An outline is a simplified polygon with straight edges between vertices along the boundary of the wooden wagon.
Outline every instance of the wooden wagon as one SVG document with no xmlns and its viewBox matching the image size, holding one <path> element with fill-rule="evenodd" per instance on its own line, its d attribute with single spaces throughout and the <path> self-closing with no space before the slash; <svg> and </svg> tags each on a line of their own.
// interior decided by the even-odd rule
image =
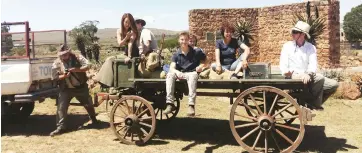
<svg viewBox="0 0 362 153">
<path fill-rule="evenodd" d="M 253 78 L 244 76 L 244 79 L 234 80 L 221 80 L 199 79 L 197 89 L 224 89 L 229 91 L 223 92 L 223 90 L 213 90 L 210 92 L 198 92 L 197 96 L 206 96 L 229 97 L 231 106 L 229 122 L 231 131 L 235 139 L 243 148 L 249 152 L 267 152 L 271 151 L 280 152 L 291 152 L 297 148 L 301 142 L 305 132 L 304 125 L 311 120 L 313 115 L 309 109 L 299 100 L 302 98 L 304 86 L 301 80 L 286 79 L 280 75 L 275 75 L 264 73 L 262 75 L 264 79 L 257 77 Z M 110 114 L 110 125 L 115 135 L 124 143 L 129 144 L 142 145 L 151 139 L 155 131 L 157 121 L 170 121 L 177 116 L 180 108 L 180 101 L 188 92 L 186 81 L 180 80 L 176 81 L 175 96 L 175 104 L 176 108 L 171 114 L 166 115 L 161 112 L 166 108 L 166 87 L 164 79 L 148 78 L 140 78 L 136 70 L 140 59 L 133 59 L 131 64 L 124 64 L 124 60 L 118 60 L 114 61 L 114 88 L 118 89 L 114 95 L 107 92 L 100 92 L 95 95 L 95 106 L 99 106 L 102 102 L 106 102 L 108 106 L 112 106 Z M 160 71 L 154 73 L 158 75 Z M 235 101 L 232 99 L 236 97 Z"/>
</svg>

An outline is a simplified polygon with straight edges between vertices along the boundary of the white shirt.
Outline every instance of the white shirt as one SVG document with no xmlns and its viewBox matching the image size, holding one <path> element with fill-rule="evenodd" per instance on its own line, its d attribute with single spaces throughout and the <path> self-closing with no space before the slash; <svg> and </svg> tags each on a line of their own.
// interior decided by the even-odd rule
<svg viewBox="0 0 362 153">
<path fill-rule="evenodd" d="M 144 29 L 144 27 L 141 31 L 141 33 L 139 43 L 139 49 L 140 55 L 143 51 L 143 48 L 145 48 L 145 45 L 147 41 L 151 41 L 150 44 L 149 49 L 152 50 L 157 50 L 158 46 L 157 45 L 157 39 L 156 41 L 154 34 L 148 29 Z"/>
<path fill-rule="evenodd" d="M 295 41 L 290 41 L 286 43 L 283 46 L 280 57 L 280 65 L 279 65 L 282 75 L 283 75 L 289 71 L 294 73 L 292 74 L 300 74 L 307 73 L 311 72 L 316 73 L 317 69 L 317 58 L 316 47 L 310 43 L 309 42 L 305 42 L 303 46 L 300 47 L 296 45 Z"/>
</svg>

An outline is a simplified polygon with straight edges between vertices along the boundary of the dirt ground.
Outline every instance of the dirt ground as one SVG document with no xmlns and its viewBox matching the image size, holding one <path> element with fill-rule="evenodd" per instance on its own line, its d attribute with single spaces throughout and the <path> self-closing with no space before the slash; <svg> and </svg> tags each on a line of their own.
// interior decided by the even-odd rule
<svg viewBox="0 0 362 153">
<path fill-rule="evenodd" d="M 4 128 L 6 134 L 1 137 L 1 152 L 60 152 L 64 153 L 83 152 L 92 152 L 96 153 L 105 152 L 162 152 L 166 153 L 171 152 L 183 152 L 187 153 L 200 152 L 243 152 L 243 149 L 236 142 L 230 130 L 229 125 L 228 98 L 222 98 L 198 97 L 195 118 L 186 118 L 187 97 L 185 97 L 181 103 L 181 109 L 179 115 L 172 122 L 166 123 L 157 123 L 156 135 L 147 145 L 141 147 L 122 144 L 118 141 L 109 127 L 107 115 L 104 106 L 97 108 L 98 118 L 102 120 L 101 126 L 96 129 L 84 129 L 78 130 L 78 127 L 87 124 L 88 118 L 83 107 L 75 106 L 70 106 L 69 126 L 70 130 L 69 132 L 59 136 L 53 137 L 48 136 L 51 131 L 55 129 L 55 101 L 49 99 L 43 103 L 37 103 L 35 110 L 31 117 L 26 121 L 19 123 L 7 123 Z M 362 127 L 361 120 L 359 115 L 362 114 L 362 99 L 351 101 L 331 99 L 324 104 L 324 111 L 316 111 L 317 116 L 305 126 L 306 130 L 304 138 L 296 152 L 322 152 L 326 153 L 345 152 L 362 153 Z"/>
</svg>

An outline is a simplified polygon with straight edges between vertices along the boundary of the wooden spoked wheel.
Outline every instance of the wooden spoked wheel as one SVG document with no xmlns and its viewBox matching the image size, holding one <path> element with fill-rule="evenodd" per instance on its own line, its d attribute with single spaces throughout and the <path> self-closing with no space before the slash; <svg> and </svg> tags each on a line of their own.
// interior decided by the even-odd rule
<svg viewBox="0 0 362 153">
<path fill-rule="evenodd" d="M 111 111 L 110 118 L 110 122 L 111 128 L 116 136 L 117 136 L 119 140 L 126 144 L 141 145 L 145 143 L 150 140 L 153 135 L 155 131 L 156 125 L 156 120 L 154 110 L 150 103 L 143 98 L 138 96 L 124 96 L 115 103 Z"/>
<path fill-rule="evenodd" d="M 244 99 L 244 103 L 249 104 L 247 103 L 252 103 L 253 100 L 257 102 L 259 101 L 261 103 L 258 103 L 259 107 L 263 107 L 263 97 L 262 93 L 260 94 L 256 94 L 253 96 L 245 97 Z M 277 112 L 285 106 L 286 106 L 289 104 L 285 98 L 278 95 L 277 102 L 274 107 L 274 111 Z M 284 118 L 284 116 L 291 116 L 297 115 L 297 111 L 296 110 L 292 110 L 292 108 L 289 108 L 279 114 L 278 115 L 279 117 Z M 283 120 L 281 120 L 283 125 L 284 124 L 289 125 L 293 123 L 296 118 L 287 118 Z M 245 107 L 245 110 L 249 116 L 257 117 L 250 111 L 250 110 Z M 256 106 L 249 105 L 250 107 L 251 108 L 256 110 L 257 109 Z M 272 101 L 271 97 L 266 97 L 267 99 L 267 101 Z M 266 95 L 269 96 L 273 96 L 271 95 Z"/>
<path fill-rule="evenodd" d="M 152 105 L 155 111 L 156 119 L 156 120 L 161 121 L 170 121 L 176 117 L 179 111 L 180 107 L 180 102 L 179 98 L 176 98 L 173 104 L 175 107 L 175 109 L 169 114 L 163 114 L 163 112 L 169 104 L 166 103 L 166 91 L 162 90 L 164 91 L 159 91 L 155 92 L 154 98 L 153 99 L 153 103 Z"/>
<path fill-rule="evenodd" d="M 258 86 L 246 90 L 239 95 L 233 105 L 230 114 L 230 119 L 229 121 L 231 130 L 233 135 L 236 140 L 246 151 L 254 153 L 259 152 L 277 152 L 288 153 L 294 151 L 302 141 L 305 131 L 303 122 L 301 109 L 294 99 L 289 95 L 281 90 L 274 87 L 266 86 Z M 289 120 L 294 119 L 293 125 L 286 125 L 284 120 Z M 250 99 L 247 104 L 245 101 L 246 98 L 250 98 Z M 294 112 L 296 113 L 289 114 L 286 110 L 290 112 Z M 247 114 L 249 110 L 252 115 Z M 261 98 L 257 96 L 262 94 Z M 283 116 L 279 115 L 283 113 Z"/>
<path fill-rule="evenodd" d="M 154 108 L 156 117 L 156 120 L 161 121 L 169 121 L 175 118 L 177 115 L 179 111 L 180 107 L 180 100 L 177 98 L 174 103 L 175 109 L 169 114 L 163 114 L 163 112 L 169 104 L 166 103 L 166 101 L 160 102 L 154 102 L 159 104 L 153 104 Z"/>
</svg>

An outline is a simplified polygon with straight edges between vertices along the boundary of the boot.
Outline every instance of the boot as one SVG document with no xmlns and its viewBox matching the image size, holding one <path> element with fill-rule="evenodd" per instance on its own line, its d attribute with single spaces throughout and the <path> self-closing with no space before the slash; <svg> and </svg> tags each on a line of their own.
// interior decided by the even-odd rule
<svg viewBox="0 0 362 153">
<path fill-rule="evenodd" d="M 166 108 L 163 112 L 163 114 L 169 114 L 173 112 L 171 111 L 175 110 L 175 107 L 171 104 L 169 104 L 169 106 L 168 104 Z"/>
<path fill-rule="evenodd" d="M 188 111 L 187 116 L 191 117 L 195 116 L 195 109 L 194 105 L 189 105 L 188 107 Z"/>
<path fill-rule="evenodd" d="M 60 135 L 60 134 L 64 133 L 65 130 L 61 128 L 58 127 L 57 129 L 50 133 L 51 138 L 52 137 L 56 135 Z"/>
</svg>

